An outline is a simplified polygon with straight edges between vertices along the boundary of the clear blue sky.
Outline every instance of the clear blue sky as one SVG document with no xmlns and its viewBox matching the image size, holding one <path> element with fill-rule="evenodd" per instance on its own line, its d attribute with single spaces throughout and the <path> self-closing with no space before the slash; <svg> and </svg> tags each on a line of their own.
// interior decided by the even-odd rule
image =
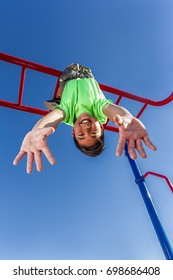
<svg viewBox="0 0 173 280">
<path fill-rule="evenodd" d="M 0 111 L 1 125 L 0 172 L 0 259 L 149 259 L 164 259 L 164 256 L 125 156 L 118 158 L 114 156 L 119 134 L 105 131 L 106 150 L 101 156 L 95 159 L 84 156 L 74 147 L 71 135 L 71 128 L 61 124 L 55 134 L 49 137 L 49 146 L 57 161 L 56 166 L 52 167 L 45 159 L 43 173 L 38 173 L 35 169 L 31 175 L 25 174 L 26 158 L 16 168 L 11 164 L 19 149 L 24 136 L 34 125 L 40 116 L 1 107 Z M 166 98 L 173 90 L 173 38 L 172 34 L 173 18 L 173 2 L 169 0 L 94 0 L 83 1 L 33 0 L 0 0 L 0 51 L 61 70 L 70 63 L 78 62 L 91 68 L 98 82 L 119 88 L 157 101 Z M 148 130 L 151 139 L 158 147 L 157 153 L 146 149 L 149 157 L 145 160 L 138 158 L 138 163 L 143 174 L 149 170 L 167 175 L 172 180 L 173 153 L 172 142 L 173 137 L 172 122 L 172 103 L 164 107 L 148 107 L 141 118 Z M 146 181 L 163 225 L 173 246 L 173 197 L 164 180 L 148 177 Z M 24 104 L 44 108 L 43 102 L 52 96 L 55 83 L 53 78 L 29 71 L 26 82 Z M 0 61 L 0 99 L 12 101 L 16 101 L 19 81 L 19 68 Z M 139 106 L 135 102 L 125 102 L 120 105 L 127 107 L 134 115 Z"/>
</svg>

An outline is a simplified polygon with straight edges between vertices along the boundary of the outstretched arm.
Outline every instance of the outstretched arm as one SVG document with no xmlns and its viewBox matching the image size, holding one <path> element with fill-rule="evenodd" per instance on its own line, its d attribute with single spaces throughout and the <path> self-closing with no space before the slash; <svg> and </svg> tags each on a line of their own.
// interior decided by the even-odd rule
<svg viewBox="0 0 173 280">
<path fill-rule="evenodd" d="M 42 152 L 43 152 L 48 161 L 53 165 L 55 164 L 55 160 L 47 144 L 47 136 L 48 136 L 54 132 L 58 125 L 64 118 L 65 116 L 63 111 L 59 109 L 54 109 L 56 110 L 52 111 L 45 116 L 36 123 L 36 124 L 30 132 L 28 132 L 23 141 L 19 152 L 16 157 L 13 163 L 15 165 L 17 165 L 20 160 L 26 155 L 27 155 L 27 166 L 26 170 L 28 174 L 32 172 L 33 164 L 35 160 L 37 171 L 42 171 L 43 166 L 42 159 Z"/>
<path fill-rule="evenodd" d="M 142 122 L 138 119 L 132 116 L 132 115 L 129 111 L 122 107 L 113 104 L 109 104 L 104 106 L 103 111 L 105 115 L 109 118 L 111 122 L 115 123 L 119 128 L 119 139 L 116 151 L 116 156 L 121 156 L 123 152 L 126 142 L 128 142 L 128 152 L 130 156 L 133 160 L 137 158 L 136 149 L 142 158 L 146 158 L 147 156 L 142 144 L 142 142 L 144 142 L 146 146 L 153 150 L 156 150 L 156 146 L 151 142 L 146 129 Z"/>
</svg>

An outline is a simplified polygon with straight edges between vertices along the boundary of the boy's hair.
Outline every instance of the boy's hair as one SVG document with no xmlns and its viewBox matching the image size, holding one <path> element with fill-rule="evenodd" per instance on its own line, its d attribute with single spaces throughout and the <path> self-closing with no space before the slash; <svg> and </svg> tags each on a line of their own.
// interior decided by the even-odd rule
<svg viewBox="0 0 173 280">
<path fill-rule="evenodd" d="M 105 148 L 104 145 L 104 132 L 102 132 L 102 135 L 97 139 L 98 141 L 96 145 L 88 147 L 80 146 L 75 136 L 75 134 L 73 138 L 74 140 L 74 142 L 77 148 L 83 153 L 88 156 L 95 157 L 101 154 Z"/>
</svg>

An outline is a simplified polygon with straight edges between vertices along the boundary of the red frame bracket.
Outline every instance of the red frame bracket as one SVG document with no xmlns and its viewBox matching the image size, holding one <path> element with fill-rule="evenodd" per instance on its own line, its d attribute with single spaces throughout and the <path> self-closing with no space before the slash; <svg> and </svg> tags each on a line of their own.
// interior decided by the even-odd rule
<svg viewBox="0 0 173 280">
<path fill-rule="evenodd" d="M 149 175 L 155 176 L 160 178 L 165 179 L 165 180 L 167 183 L 172 193 L 173 193 L 173 185 L 169 178 L 166 176 L 155 172 L 149 171 L 147 172 L 142 176 L 145 178 Z"/>
</svg>

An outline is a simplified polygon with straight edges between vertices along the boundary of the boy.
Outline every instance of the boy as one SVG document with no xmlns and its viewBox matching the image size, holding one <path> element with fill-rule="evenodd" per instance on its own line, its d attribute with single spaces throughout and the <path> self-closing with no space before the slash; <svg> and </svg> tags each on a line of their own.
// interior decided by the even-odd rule
<svg viewBox="0 0 173 280">
<path fill-rule="evenodd" d="M 52 100 L 45 102 L 45 105 L 51 110 L 48 114 L 38 121 L 32 130 L 24 138 L 20 151 L 13 162 L 15 166 L 27 153 L 27 173 L 31 173 L 34 160 L 35 160 L 37 170 L 41 171 L 43 167 L 41 153 L 43 152 L 49 162 L 53 165 L 55 164 L 55 160 L 48 147 L 46 139 L 48 136 L 54 132 L 60 122 L 62 122 L 73 127 L 72 133 L 76 146 L 85 154 L 89 156 L 98 156 L 104 149 L 104 129 L 103 124 L 106 123 L 107 118 L 119 127 L 119 141 L 117 146 L 116 155 L 121 157 L 126 142 L 128 142 L 128 151 L 131 158 L 135 160 L 137 156 L 135 151 L 136 149 L 142 158 L 146 158 L 146 154 L 142 144 L 142 140 L 151 150 L 156 150 L 156 148 L 149 139 L 147 131 L 141 121 L 133 117 L 129 111 L 122 107 L 112 104 L 112 100 L 107 100 L 100 89 L 98 84 L 93 75 L 90 69 L 77 64 L 72 64 L 66 68 L 60 78 L 60 85 L 57 94 Z"/>
</svg>

